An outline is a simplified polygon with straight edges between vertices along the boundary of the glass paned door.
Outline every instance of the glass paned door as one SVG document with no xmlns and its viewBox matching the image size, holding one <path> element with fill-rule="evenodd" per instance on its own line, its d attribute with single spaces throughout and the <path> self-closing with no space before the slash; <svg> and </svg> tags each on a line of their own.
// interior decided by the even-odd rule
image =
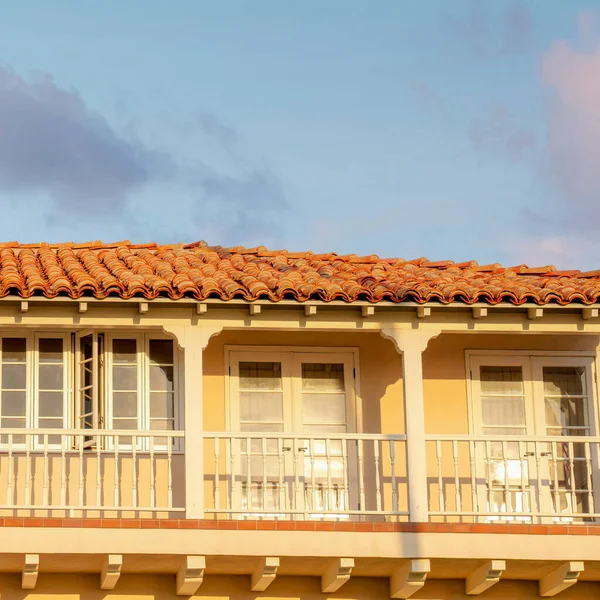
<svg viewBox="0 0 600 600">
<path fill-rule="evenodd" d="M 527 392 L 530 371 L 527 362 L 486 358 L 483 362 L 475 359 L 472 363 L 474 394 L 475 398 L 474 417 L 476 432 L 490 437 L 489 441 L 475 442 L 477 477 L 480 483 L 478 491 L 479 509 L 497 515 L 488 517 L 489 520 L 521 519 L 531 511 L 532 493 L 532 484 L 535 480 L 530 463 L 527 459 L 528 449 L 526 443 L 504 439 L 511 435 L 525 441 L 527 435 L 533 434 L 533 410 Z"/>
<path fill-rule="evenodd" d="M 593 486 L 595 455 L 585 437 L 592 434 L 591 370 L 593 361 L 579 358 L 551 358 L 534 358 L 533 369 L 535 380 L 535 397 L 541 407 L 538 428 L 543 435 L 558 438 L 543 445 L 540 457 L 544 480 L 548 482 L 546 493 L 546 504 L 557 520 L 573 520 L 573 515 L 593 512 Z"/>
<path fill-rule="evenodd" d="M 354 407 L 352 354 L 271 352 L 231 352 L 231 402 L 232 429 L 249 434 L 235 442 L 234 452 L 237 456 L 234 479 L 234 495 L 242 513 L 249 510 L 254 514 L 299 514 L 309 518 L 322 518 L 325 513 L 343 514 L 348 509 L 350 500 L 348 490 L 356 476 L 351 473 L 350 465 L 356 465 L 356 453 L 343 438 L 354 421 Z M 261 432 L 266 435 L 252 435 Z"/>
<path fill-rule="evenodd" d="M 279 355 L 270 355 L 266 353 L 232 353 L 231 360 L 232 423 L 234 430 L 248 433 L 247 437 L 232 441 L 231 451 L 234 455 L 233 491 L 234 505 L 240 509 L 242 514 L 249 513 L 267 515 L 283 514 L 289 508 L 293 477 L 292 451 L 293 443 L 282 438 L 283 432 L 290 431 L 291 421 L 289 364 Z M 270 432 L 274 434 L 273 439 L 255 434 Z"/>
<path fill-rule="evenodd" d="M 300 367 L 301 371 L 302 430 L 316 434 L 338 434 L 347 432 L 347 408 L 344 363 L 312 363 L 302 362 Z M 331 511 L 338 512 L 347 510 L 347 470 L 345 466 L 347 459 L 347 448 L 343 440 L 320 436 L 306 440 L 306 451 L 304 461 L 304 473 L 305 501 L 307 509 L 311 511 Z"/>
<path fill-rule="evenodd" d="M 526 514 L 537 513 L 542 519 L 571 520 L 578 515 L 593 511 L 593 486 L 596 458 L 584 436 L 592 435 L 593 399 L 591 389 L 592 359 L 582 357 L 537 356 L 477 356 L 471 358 L 474 433 L 484 435 L 483 441 L 475 442 L 479 511 L 497 514 L 486 518 L 490 520 L 532 520 Z"/>
</svg>

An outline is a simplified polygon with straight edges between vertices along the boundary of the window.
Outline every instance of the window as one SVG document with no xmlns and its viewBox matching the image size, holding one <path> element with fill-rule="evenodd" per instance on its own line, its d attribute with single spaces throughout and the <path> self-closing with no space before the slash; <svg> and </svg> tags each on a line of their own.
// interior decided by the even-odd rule
<svg viewBox="0 0 600 600">
<path fill-rule="evenodd" d="M 174 430 L 179 424 L 177 397 L 177 362 L 173 340 L 150 334 L 138 334 L 126 335 L 87 331 L 72 334 L 28 333 L 20 335 L 0 335 L 0 428 L 5 431 L 0 437 L 0 443 L 25 444 L 25 436 L 6 430 L 38 429 L 42 434 L 36 436 L 35 445 L 61 445 L 61 436 L 56 434 L 43 435 L 44 430 L 59 430 L 71 428 L 92 430 L 102 428 L 126 430 Z M 93 446 L 96 442 L 91 436 L 86 439 L 86 445 Z"/>
</svg>

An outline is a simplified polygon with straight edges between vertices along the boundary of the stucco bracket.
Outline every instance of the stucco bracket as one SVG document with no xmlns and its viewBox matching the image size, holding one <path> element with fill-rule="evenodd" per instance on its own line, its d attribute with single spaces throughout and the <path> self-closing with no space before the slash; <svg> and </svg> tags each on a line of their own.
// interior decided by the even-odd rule
<svg viewBox="0 0 600 600">
<path fill-rule="evenodd" d="M 191 596 L 196 592 L 202 583 L 206 566 L 206 561 L 204 556 L 191 555 L 185 557 L 183 564 L 179 568 L 176 575 L 176 594 L 180 596 Z"/>
<path fill-rule="evenodd" d="M 441 334 L 441 329 L 404 329 L 393 326 L 383 326 L 380 332 L 383 337 L 393 342 L 397 352 L 401 354 L 410 349 L 420 350 L 421 353 L 426 349 L 430 340 L 434 339 Z"/>
<path fill-rule="evenodd" d="M 260 563 L 251 576 L 251 591 L 262 592 L 266 590 L 276 577 L 280 562 L 279 557 L 264 557 L 260 559 Z"/>
<path fill-rule="evenodd" d="M 323 593 L 332 593 L 336 591 L 349 580 L 355 563 L 354 558 L 337 558 L 327 569 L 323 574 L 321 580 L 321 588 Z"/>
<path fill-rule="evenodd" d="M 166 324 L 162 326 L 164 332 L 170 335 L 176 340 L 178 345 L 181 349 L 185 349 L 193 345 L 198 345 L 203 351 L 206 347 L 213 336 L 221 333 L 224 326 L 219 326 L 197 325 L 193 326 L 187 325 L 174 325 Z"/>
<path fill-rule="evenodd" d="M 39 569 L 39 554 L 25 554 L 22 576 L 22 589 L 29 590 L 35 589 L 38 577 Z"/>
<path fill-rule="evenodd" d="M 562 564 L 543 577 L 539 582 L 539 588 L 540 596 L 545 597 L 549 597 L 554 596 L 571 586 L 577 583 L 580 573 L 585 570 L 583 561 L 569 561 Z"/>
<path fill-rule="evenodd" d="M 112 590 L 114 589 L 121 574 L 123 559 L 122 555 L 116 554 L 110 554 L 104 558 L 100 578 L 100 588 L 103 590 Z"/>
<path fill-rule="evenodd" d="M 498 582 L 506 568 L 506 562 L 503 560 L 489 560 L 480 567 L 473 571 L 466 579 L 466 595 L 478 595 L 480 594 Z"/>
<path fill-rule="evenodd" d="M 425 585 L 426 578 L 431 569 L 429 559 L 421 559 L 417 560 L 410 560 L 394 572 L 390 580 L 390 598 L 396 598 L 405 599 L 409 598 Z"/>
</svg>

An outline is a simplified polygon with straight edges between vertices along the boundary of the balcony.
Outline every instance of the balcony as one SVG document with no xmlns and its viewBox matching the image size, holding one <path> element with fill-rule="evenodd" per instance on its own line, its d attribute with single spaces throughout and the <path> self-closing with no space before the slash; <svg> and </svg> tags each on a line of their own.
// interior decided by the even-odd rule
<svg viewBox="0 0 600 600">
<path fill-rule="evenodd" d="M 407 437 L 403 435 L 349 434 L 312 435 L 281 433 L 205 433 L 203 437 L 204 463 L 185 453 L 183 431 L 4 429 L 0 433 L 0 515 L 32 516 L 148 518 L 181 518 L 186 516 L 185 460 L 196 466 L 197 480 L 204 483 L 203 515 L 206 519 L 378 522 L 407 522 L 412 520 L 409 509 L 411 495 L 425 497 L 429 522 L 480 523 L 582 523 L 595 521 L 600 515 L 597 505 L 600 438 L 579 436 L 526 437 L 467 435 L 426 435 L 426 491 L 414 485 L 407 471 Z"/>
</svg>

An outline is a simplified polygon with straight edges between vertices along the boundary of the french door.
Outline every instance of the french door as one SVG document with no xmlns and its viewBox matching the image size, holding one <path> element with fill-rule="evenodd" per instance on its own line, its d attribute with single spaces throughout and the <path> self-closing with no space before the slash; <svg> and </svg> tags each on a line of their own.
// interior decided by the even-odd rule
<svg viewBox="0 0 600 600">
<path fill-rule="evenodd" d="M 354 402 L 353 353 L 340 353 L 236 351 L 230 353 L 231 426 L 233 431 L 248 434 L 233 442 L 233 505 L 242 513 L 281 515 L 301 514 L 310 517 L 344 513 L 349 508 L 351 479 L 349 466 L 354 460 L 354 452 L 340 436 L 354 430 L 355 417 Z"/>
<path fill-rule="evenodd" d="M 541 516 L 543 520 L 570 521 L 593 511 L 593 488 L 597 461 L 591 445 L 584 439 L 594 434 L 594 409 L 592 379 L 593 358 L 583 357 L 535 356 L 503 356 L 471 356 L 472 408 L 474 433 L 481 437 L 475 443 L 475 454 L 478 510 L 490 514 L 486 520 L 511 520 L 530 521 L 533 515 Z"/>
</svg>

